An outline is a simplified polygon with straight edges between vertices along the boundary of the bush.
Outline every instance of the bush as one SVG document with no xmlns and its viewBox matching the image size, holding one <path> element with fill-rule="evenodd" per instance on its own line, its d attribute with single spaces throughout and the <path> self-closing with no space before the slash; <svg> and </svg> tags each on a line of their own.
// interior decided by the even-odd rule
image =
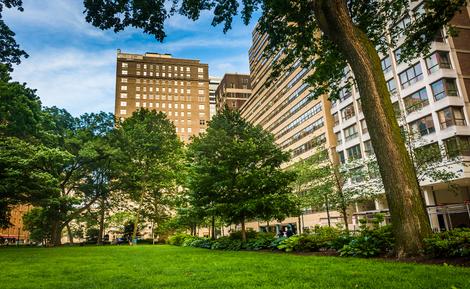
<svg viewBox="0 0 470 289">
<path fill-rule="evenodd" d="M 330 249 L 334 249 L 339 246 L 344 244 L 344 239 L 342 231 L 336 228 L 330 227 L 323 227 L 317 226 L 307 234 L 292 236 L 290 238 L 282 240 L 278 245 L 277 248 L 283 250 L 287 252 L 295 251 L 304 252 L 316 252 L 322 250 Z"/>
<path fill-rule="evenodd" d="M 208 238 L 201 238 L 197 237 L 195 238 L 191 238 L 187 239 L 187 242 L 185 239 L 184 246 L 185 246 L 197 248 L 211 249 L 212 247 L 212 241 Z"/>
<path fill-rule="evenodd" d="M 249 250 L 256 250 L 267 249 L 271 248 L 271 244 L 275 239 L 274 234 L 270 233 L 260 233 L 255 237 L 257 238 L 250 239 L 249 238 L 247 242 L 243 244 L 243 248 Z"/>
<path fill-rule="evenodd" d="M 470 229 L 466 228 L 461 228 L 434 234 L 433 236 L 424 240 L 425 244 L 425 253 L 434 257 L 463 257 L 470 256 Z"/>
<path fill-rule="evenodd" d="M 358 236 L 352 237 L 349 243 L 343 246 L 339 251 L 341 256 L 370 257 L 391 253 L 393 251 L 394 241 L 392 230 L 390 225 L 379 227 L 379 225 L 383 220 L 383 215 L 377 214 L 372 222 L 373 226 L 369 228 L 365 220 L 361 220 L 360 232 Z"/>
<path fill-rule="evenodd" d="M 178 246 L 182 246 L 186 238 L 193 238 L 193 236 L 187 234 L 181 233 L 176 233 L 178 234 L 173 235 L 168 238 L 168 244 Z"/>
<path fill-rule="evenodd" d="M 257 232 L 252 229 L 248 229 L 247 231 L 246 229 L 246 236 L 247 240 L 250 239 L 255 239 L 258 235 L 259 234 L 263 234 Z M 229 237 L 234 240 L 242 240 L 242 232 L 240 231 L 235 231 L 231 233 Z"/>
<path fill-rule="evenodd" d="M 242 246 L 242 242 L 239 240 L 234 240 L 229 237 L 222 237 L 212 242 L 212 246 L 211 249 L 217 250 L 221 250 L 236 251 L 240 250 Z"/>
</svg>

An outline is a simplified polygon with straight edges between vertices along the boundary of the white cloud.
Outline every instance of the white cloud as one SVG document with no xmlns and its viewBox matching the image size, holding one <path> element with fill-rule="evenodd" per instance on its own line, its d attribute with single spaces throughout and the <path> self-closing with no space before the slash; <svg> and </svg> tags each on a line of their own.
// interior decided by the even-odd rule
<svg viewBox="0 0 470 289">
<path fill-rule="evenodd" d="M 74 115 L 78 115 L 87 112 L 96 112 L 101 110 L 112 112 L 114 105 L 115 81 L 115 66 L 116 50 L 92 51 L 87 52 L 74 49 L 45 49 L 40 51 L 32 53 L 30 58 L 24 61 L 20 66 L 16 67 L 13 75 L 13 79 L 21 82 L 27 81 L 29 87 L 37 89 L 37 93 L 40 97 L 44 106 L 57 106 L 66 109 Z"/>
</svg>

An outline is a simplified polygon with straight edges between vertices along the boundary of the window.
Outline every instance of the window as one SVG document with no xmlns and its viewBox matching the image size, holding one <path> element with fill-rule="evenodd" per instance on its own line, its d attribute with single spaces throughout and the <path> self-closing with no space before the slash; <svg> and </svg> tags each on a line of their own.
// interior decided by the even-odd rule
<svg viewBox="0 0 470 289">
<path fill-rule="evenodd" d="M 353 104 L 351 104 L 345 107 L 345 108 L 341 110 L 342 119 L 345 120 L 349 119 L 355 116 L 355 112 Z"/>
<path fill-rule="evenodd" d="M 434 99 L 437 101 L 449 96 L 458 97 L 458 91 L 455 79 L 445 78 L 444 79 L 438 80 L 438 81 L 431 84 L 431 86 L 433 93 Z"/>
<path fill-rule="evenodd" d="M 433 120 L 431 114 L 427 116 L 422 118 L 415 121 L 410 124 L 412 131 L 417 133 L 421 136 L 424 136 L 435 132 L 435 129 Z"/>
<path fill-rule="evenodd" d="M 127 86 L 123 85 L 122 87 L 121 85 L 121 90 L 125 91 L 126 89 L 127 91 Z"/>
<path fill-rule="evenodd" d="M 362 134 L 364 134 L 368 133 L 368 130 L 367 125 L 365 119 L 362 119 L 360 122 L 362 130 Z"/>
<path fill-rule="evenodd" d="M 391 78 L 391 79 L 387 81 L 387 87 L 390 93 L 391 94 L 393 95 L 397 93 L 397 87 L 396 83 L 395 78 Z"/>
<path fill-rule="evenodd" d="M 395 50 L 394 53 L 395 59 L 397 63 L 400 63 L 401 61 L 401 48 L 399 48 Z"/>
<path fill-rule="evenodd" d="M 122 68 L 127 68 L 128 67 L 128 63 L 124 62 L 122 64 Z"/>
<path fill-rule="evenodd" d="M 191 104 L 187 104 L 187 109 L 191 109 Z"/>
<path fill-rule="evenodd" d="M 395 114 L 396 117 L 400 117 L 401 115 L 400 105 L 399 105 L 398 101 L 393 103 L 392 104 Z"/>
<path fill-rule="evenodd" d="M 345 140 L 345 141 L 349 141 L 357 137 L 358 135 L 357 129 L 357 125 L 355 124 L 351 126 L 350 126 L 344 130 Z"/>
<path fill-rule="evenodd" d="M 204 90 L 203 89 L 199 89 L 198 92 L 199 95 L 204 95 Z"/>
<path fill-rule="evenodd" d="M 203 73 L 204 72 L 203 68 L 198 68 L 198 73 Z"/>
<path fill-rule="evenodd" d="M 404 88 L 408 87 L 414 83 L 415 83 L 423 79 L 423 75 L 420 63 L 418 62 L 413 66 L 409 68 L 403 72 L 399 74 L 400 81 L 402 88 Z"/>
<path fill-rule="evenodd" d="M 206 123 L 206 121 L 204 120 L 200 120 L 200 125 L 205 125 Z"/>
<path fill-rule="evenodd" d="M 338 152 L 338 157 L 341 163 L 344 164 L 345 162 L 345 156 L 343 151 L 339 151 L 341 152 Z"/>
<path fill-rule="evenodd" d="M 359 145 L 356 145 L 346 150 L 347 151 L 348 159 L 349 160 L 354 160 L 362 158 L 361 150 Z"/>
<path fill-rule="evenodd" d="M 120 97 L 123 98 L 127 98 L 127 93 L 120 93 Z"/>
<path fill-rule="evenodd" d="M 339 124 L 339 118 L 338 113 L 335 113 L 331 116 L 333 116 L 334 124 L 335 126 Z"/>
<path fill-rule="evenodd" d="M 449 158 L 454 158 L 460 156 L 470 156 L 470 137 L 468 136 L 455 136 L 457 137 L 452 137 L 448 139 L 444 140 L 445 150 L 446 148 L 446 153 Z"/>
<path fill-rule="evenodd" d="M 467 124 L 466 123 L 462 107 L 451 106 L 444 109 L 440 111 L 438 111 L 438 117 L 441 129 L 442 128 L 443 129 L 447 128 L 451 126 L 464 126 Z"/>
<path fill-rule="evenodd" d="M 437 42 L 445 42 L 445 39 L 442 29 L 439 29 L 434 38 L 434 41 Z"/>
<path fill-rule="evenodd" d="M 429 163 L 433 163 L 442 161 L 441 150 L 439 145 L 437 142 L 433 142 L 435 143 L 428 144 L 414 149 L 415 156 L 418 161 L 419 159 L 419 162 L 424 164 Z"/>
<path fill-rule="evenodd" d="M 336 135 L 337 144 L 340 145 L 342 144 L 342 139 L 341 132 L 338 132 L 334 135 Z"/>
<path fill-rule="evenodd" d="M 127 102 L 125 101 L 121 101 L 120 104 L 121 107 L 126 107 L 127 106 Z"/>
<path fill-rule="evenodd" d="M 411 21 L 409 17 L 407 17 L 409 16 L 405 17 L 396 24 L 395 29 L 396 29 L 395 34 L 397 38 L 401 38 L 404 34 L 405 30 L 409 25 Z"/>
<path fill-rule="evenodd" d="M 449 69 L 451 68 L 451 64 L 448 52 L 441 51 L 437 51 L 435 52 L 425 59 L 428 73 L 431 74 L 439 70 L 440 69 Z"/>
<path fill-rule="evenodd" d="M 383 72 L 386 73 L 390 71 L 391 71 L 392 67 L 391 57 L 388 54 L 386 57 L 381 60 L 381 64 Z"/>
<path fill-rule="evenodd" d="M 136 102 L 135 105 L 137 108 L 140 107 L 140 102 Z"/>
<path fill-rule="evenodd" d="M 342 101 L 343 101 L 349 98 L 349 96 L 350 98 L 352 94 L 351 92 L 351 88 L 349 87 L 345 87 L 341 88 L 339 92 L 339 96 L 341 100 Z"/>
<path fill-rule="evenodd" d="M 364 142 L 364 150 L 365 156 L 372 156 L 374 153 L 372 145 L 370 140 Z"/>
<path fill-rule="evenodd" d="M 205 105 L 203 104 L 199 104 L 199 110 L 204 110 L 205 109 Z"/>
<path fill-rule="evenodd" d="M 413 112 L 422 108 L 428 105 L 429 103 L 426 88 L 423 88 L 418 91 L 404 98 L 405 110 L 409 113 Z"/>
<path fill-rule="evenodd" d="M 121 78 L 121 82 L 123 83 L 127 83 L 128 81 L 128 79 L 126 78 Z"/>
<path fill-rule="evenodd" d="M 120 114 L 122 115 L 126 115 L 127 113 L 128 112 L 124 109 L 122 110 L 120 110 Z"/>
<path fill-rule="evenodd" d="M 192 132 L 192 128 L 187 128 L 187 132 L 190 133 Z"/>
</svg>

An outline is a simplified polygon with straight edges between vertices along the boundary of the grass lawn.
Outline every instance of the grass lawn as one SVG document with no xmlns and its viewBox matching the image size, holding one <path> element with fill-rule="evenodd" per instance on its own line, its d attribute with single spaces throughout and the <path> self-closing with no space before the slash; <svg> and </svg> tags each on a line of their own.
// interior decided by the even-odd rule
<svg viewBox="0 0 470 289">
<path fill-rule="evenodd" d="M 470 288 L 470 269 L 438 265 L 420 265 L 350 258 L 304 256 L 258 252 L 229 252 L 167 246 L 148 246 L 142 245 L 137 247 L 119 246 L 95 247 L 27 248 L 14 248 L 0 249 L 0 288 L 140 288 L 302 288 Z"/>
</svg>

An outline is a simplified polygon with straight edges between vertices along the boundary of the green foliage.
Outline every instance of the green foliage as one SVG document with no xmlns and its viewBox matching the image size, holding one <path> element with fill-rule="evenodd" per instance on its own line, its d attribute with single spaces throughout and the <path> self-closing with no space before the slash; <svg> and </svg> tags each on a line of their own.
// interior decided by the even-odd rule
<svg viewBox="0 0 470 289">
<path fill-rule="evenodd" d="M 186 238 L 192 238 L 193 236 L 183 233 L 178 233 L 169 237 L 167 242 L 169 243 L 167 244 L 178 246 L 182 246 Z"/>
<path fill-rule="evenodd" d="M 296 251 L 301 252 L 317 252 L 323 250 L 331 249 L 335 249 L 338 245 L 343 239 L 343 232 L 337 228 L 316 226 L 314 230 L 311 233 L 299 235 L 295 235 L 283 240 L 277 247 L 279 249 L 288 252 Z"/>
<path fill-rule="evenodd" d="M 247 231 L 246 229 L 246 238 L 248 239 L 252 239 L 257 237 L 260 233 L 257 232 L 252 229 L 248 229 Z M 230 233 L 229 237 L 234 240 L 242 240 L 242 232 L 240 231 L 234 231 Z"/>
<path fill-rule="evenodd" d="M 23 12 L 22 0 L 0 0 L 0 66 L 4 66 L 11 70 L 12 70 L 12 64 L 20 64 L 21 60 L 21 56 L 27 58 L 28 54 L 23 50 L 19 46 L 16 42 L 14 38 L 15 34 L 9 27 L 2 18 L 2 13 L 4 8 L 15 8 L 19 11 Z"/>
<path fill-rule="evenodd" d="M 236 251 L 240 251 L 242 247 L 242 243 L 240 239 L 233 239 L 229 237 L 222 237 L 218 239 L 213 241 L 211 249 L 216 250 Z"/>
<path fill-rule="evenodd" d="M 425 253 L 434 257 L 461 257 L 470 256 L 470 229 L 466 228 L 461 228 L 433 234 L 431 237 L 425 239 Z"/>
<path fill-rule="evenodd" d="M 377 214 L 372 221 L 372 227 L 369 227 L 364 219 L 361 220 L 360 231 L 358 235 L 352 238 L 352 240 L 339 251 L 341 256 L 366 257 L 372 257 L 385 254 L 389 254 L 393 251 L 394 245 L 394 239 L 391 226 L 390 225 L 380 226 L 380 224 L 383 220 L 383 215 Z"/>
<path fill-rule="evenodd" d="M 51 230 L 50 226 L 51 222 L 50 217 L 44 209 L 37 207 L 39 208 L 33 208 L 23 216 L 23 222 L 25 230 L 29 231 L 30 235 L 30 239 L 33 241 L 42 243 L 44 241 L 51 238 L 50 237 Z"/>
<path fill-rule="evenodd" d="M 280 165 L 289 159 L 289 155 L 281 150 L 275 143 L 273 135 L 266 132 L 260 127 L 254 126 L 242 118 L 238 112 L 226 109 L 213 118 L 208 128 L 207 133 L 194 138 L 189 146 L 188 159 L 190 170 L 188 199 L 193 208 L 205 217 L 214 216 L 220 217 L 224 222 L 239 224 L 249 219 L 259 219 L 263 220 L 282 219 L 296 212 L 298 208 L 296 201 L 288 185 L 293 178 L 292 173 L 281 170 Z"/>
<path fill-rule="evenodd" d="M 247 242 L 243 243 L 243 248 L 247 250 L 252 250 L 273 249 L 272 245 L 274 240 L 276 239 L 273 233 L 259 233 L 253 238 L 248 238 Z"/>
</svg>

